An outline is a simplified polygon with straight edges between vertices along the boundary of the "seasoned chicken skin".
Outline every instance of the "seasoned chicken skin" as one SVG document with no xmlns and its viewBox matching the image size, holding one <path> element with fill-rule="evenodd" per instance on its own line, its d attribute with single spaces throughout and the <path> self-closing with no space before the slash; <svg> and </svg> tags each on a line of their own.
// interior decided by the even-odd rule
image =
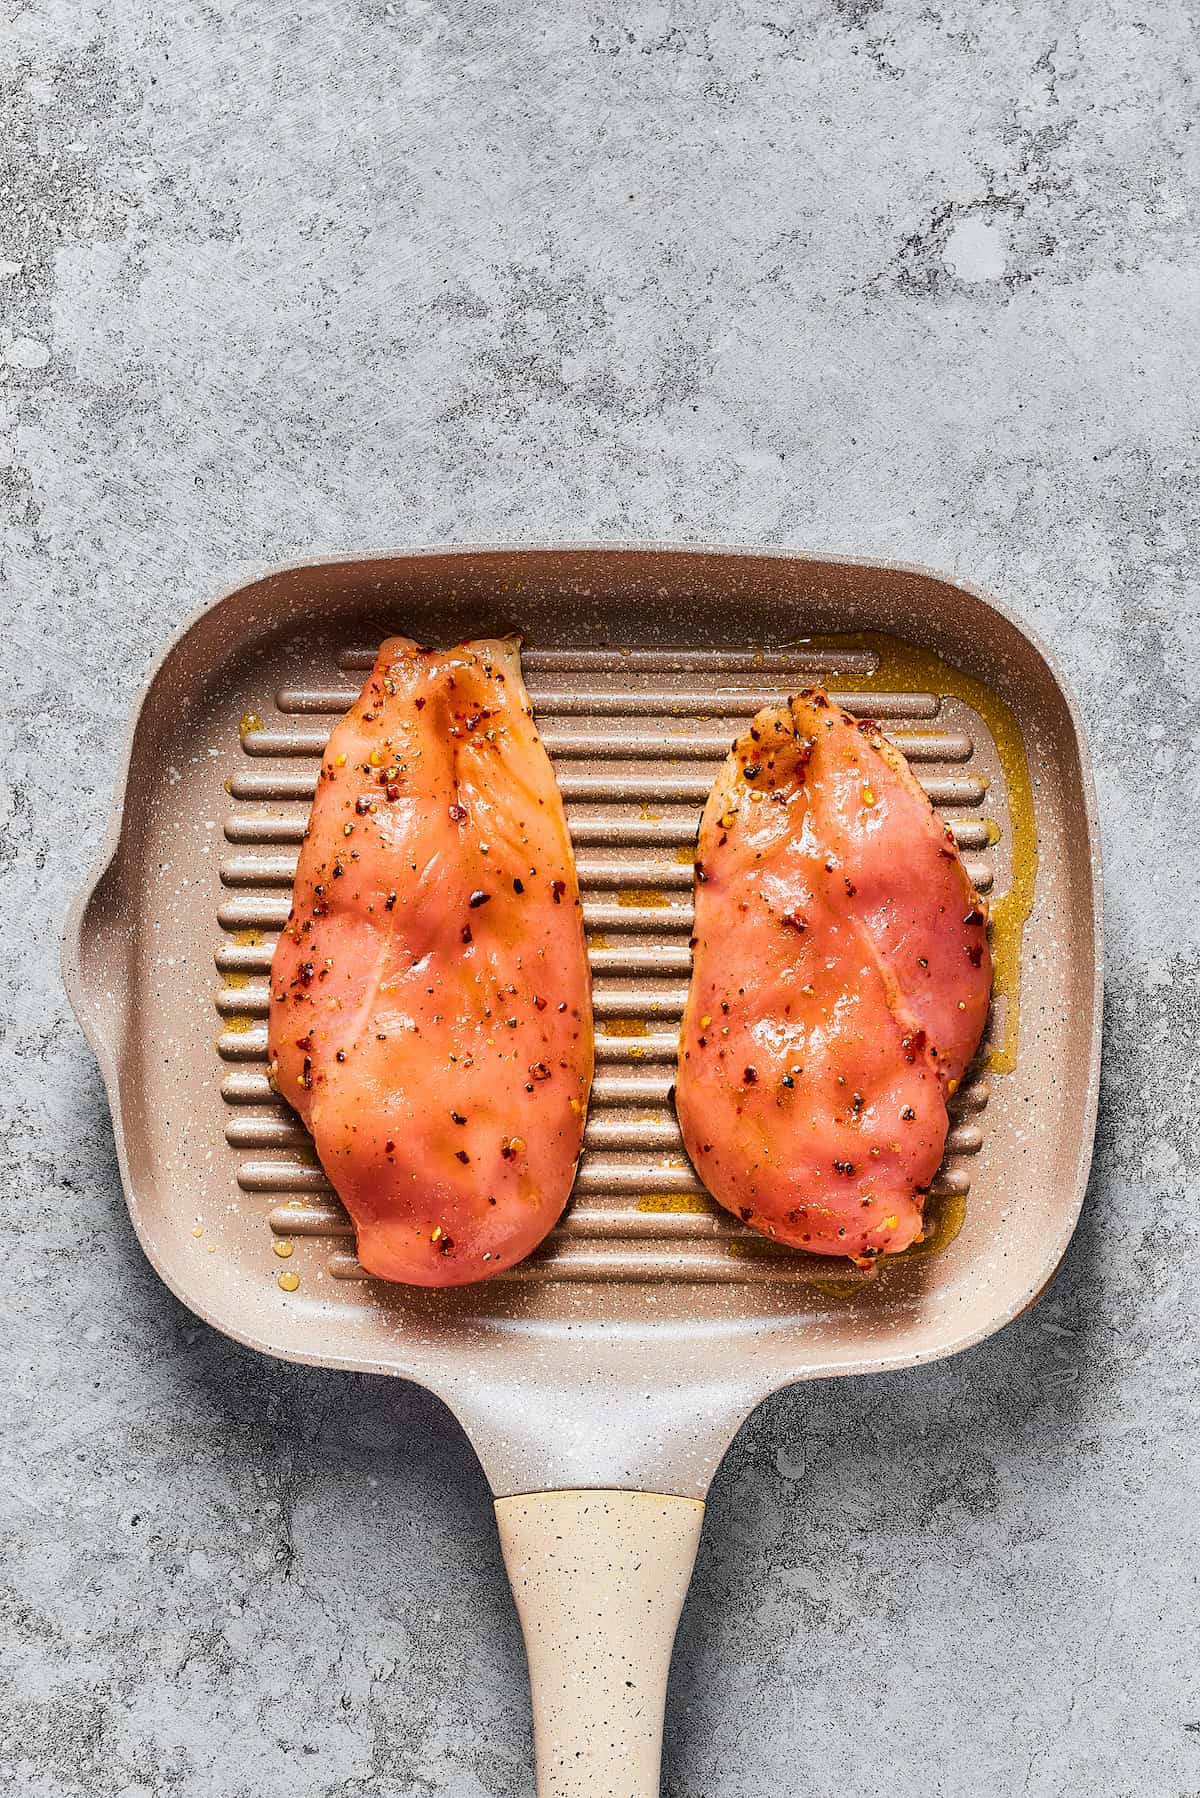
<svg viewBox="0 0 1200 1798">
<path fill-rule="evenodd" d="M 319 1160 L 354 1221 L 362 1266 L 387 1280 L 446 1287 L 486 1278 L 527 1256 L 557 1220 L 569 1196 L 581 1145 L 593 1066 L 591 988 L 576 874 L 561 796 L 534 723 L 515 639 L 480 641 L 437 652 L 398 637 L 385 643 L 361 695 L 329 739 L 295 880 L 292 912 L 273 957 L 269 1047 L 275 1083 L 311 1130 Z"/>
<path fill-rule="evenodd" d="M 902 758 L 870 721 L 858 722 L 816 689 L 759 713 L 728 758 L 703 812 L 697 851 L 693 975 L 682 1027 L 676 1104 L 686 1146 L 699 1174 L 716 1200 L 751 1226 L 790 1246 L 865 1260 L 902 1250 L 920 1236 L 924 1195 L 943 1157 L 948 1100 L 975 1050 L 985 1025 L 992 979 L 985 908 L 967 876 L 954 842 Z"/>
</svg>

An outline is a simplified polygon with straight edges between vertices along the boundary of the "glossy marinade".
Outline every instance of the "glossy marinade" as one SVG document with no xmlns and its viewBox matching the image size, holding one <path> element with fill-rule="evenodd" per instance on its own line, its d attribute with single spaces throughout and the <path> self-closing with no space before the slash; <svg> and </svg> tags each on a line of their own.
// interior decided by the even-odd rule
<svg viewBox="0 0 1200 1798">
<path fill-rule="evenodd" d="M 682 1026 L 676 1104 L 686 1146 L 699 1175 L 719 1202 L 757 1230 L 797 1248 L 870 1260 L 908 1247 L 921 1233 L 924 1196 L 943 1156 L 948 1102 L 978 1044 L 986 1021 L 991 981 L 986 908 L 971 884 L 956 846 L 903 759 L 872 722 L 856 720 L 817 689 L 759 713 L 735 745 L 704 808 L 697 848 L 693 976 Z"/>
<path fill-rule="evenodd" d="M 270 1049 L 273 1079 L 310 1128 L 320 1162 L 355 1222 L 361 1265 L 383 1278 L 429 1286 L 461 1285 L 507 1269 L 537 1246 L 564 1210 L 580 1152 L 593 1066 L 591 990 L 576 872 L 561 796 L 534 722 L 515 639 L 486 640 L 436 652 L 399 637 L 385 643 L 359 698 L 329 738 L 295 880 L 292 911 L 275 952 L 271 980 Z"/>
</svg>

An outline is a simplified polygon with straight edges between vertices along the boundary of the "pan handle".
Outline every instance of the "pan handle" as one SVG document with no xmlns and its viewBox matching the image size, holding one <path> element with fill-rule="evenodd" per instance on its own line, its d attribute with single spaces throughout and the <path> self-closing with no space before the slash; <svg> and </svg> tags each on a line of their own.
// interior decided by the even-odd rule
<svg viewBox="0 0 1200 1798">
<path fill-rule="evenodd" d="M 625 1490 L 568 1490 L 526 1494 L 495 1501 L 500 1540 L 526 1643 L 532 1695 L 538 1798 L 658 1798 L 664 1709 L 672 1646 L 697 1551 L 704 1510 L 702 1500 Z"/>
</svg>

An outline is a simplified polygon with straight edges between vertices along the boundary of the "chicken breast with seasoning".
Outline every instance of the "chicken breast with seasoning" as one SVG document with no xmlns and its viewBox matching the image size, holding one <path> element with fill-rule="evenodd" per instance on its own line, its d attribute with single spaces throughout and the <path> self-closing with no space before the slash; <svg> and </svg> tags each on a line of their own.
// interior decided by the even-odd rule
<svg viewBox="0 0 1200 1798">
<path fill-rule="evenodd" d="M 388 1280 L 438 1287 L 477 1281 L 514 1265 L 539 1244 L 567 1204 L 580 1151 L 594 1061 L 590 979 L 572 847 L 555 775 L 535 727 L 515 639 L 480 641 L 437 652 L 398 637 L 385 643 L 359 698 L 329 739 L 296 875 L 292 911 L 273 958 L 269 1049 L 274 1082 L 310 1128 L 321 1165 L 352 1216 L 363 1268 Z"/>
<path fill-rule="evenodd" d="M 682 1027 L 676 1103 L 685 1142 L 697 1171 L 716 1200 L 751 1226 L 789 1246 L 866 1261 L 905 1249 L 921 1234 L 924 1197 L 944 1154 L 948 1101 L 981 1039 L 992 982 L 985 907 L 968 878 L 952 836 L 901 757 L 870 721 L 857 721 L 816 689 L 760 713 L 733 748 L 703 812 L 697 851 L 693 975 Z"/>
</svg>

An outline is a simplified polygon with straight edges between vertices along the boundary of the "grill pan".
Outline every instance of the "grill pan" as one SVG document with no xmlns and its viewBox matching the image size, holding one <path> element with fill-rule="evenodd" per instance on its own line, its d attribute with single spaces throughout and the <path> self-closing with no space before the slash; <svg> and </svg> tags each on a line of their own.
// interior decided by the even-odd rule
<svg viewBox="0 0 1200 1798">
<path fill-rule="evenodd" d="M 771 1390 L 802 1379 L 898 1368 L 965 1349 L 1021 1313 L 1053 1277 L 1083 1201 L 1094 1127 L 1100 1047 L 1100 878 L 1093 787 L 1081 730 L 1047 654 L 991 599 L 917 568 L 719 550 L 497 549 L 406 554 L 288 568 L 241 587 L 202 611 L 163 655 L 133 725 L 118 804 L 98 868 L 67 925 L 66 986 L 105 1077 L 130 1215 L 149 1260 L 182 1302 L 235 1339 L 284 1358 L 413 1378 L 436 1392 L 462 1420 L 488 1475 L 529 1655 L 541 1798 L 642 1798 L 657 1791 L 666 1672 L 713 1470 L 742 1418 Z M 389 633 L 444 642 L 520 630 L 526 675 L 572 822 L 595 985 L 597 1069 L 584 1156 L 569 1211 L 535 1257 L 487 1285 L 440 1292 L 388 1287 L 362 1274 L 348 1224 L 296 1121 L 266 1084 L 266 978 L 324 741 Z M 898 742 L 954 831 L 975 882 L 991 898 L 998 989 L 983 1047 L 957 1094 L 925 1243 L 864 1276 L 842 1263 L 782 1250 L 740 1227 L 708 1201 L 685 1158 L 671 1107 L 676 1034 L 689 971 L 692 849 L 699 810 L 730 740 L 760 706 L 816 679 Z"/>
</svg>

